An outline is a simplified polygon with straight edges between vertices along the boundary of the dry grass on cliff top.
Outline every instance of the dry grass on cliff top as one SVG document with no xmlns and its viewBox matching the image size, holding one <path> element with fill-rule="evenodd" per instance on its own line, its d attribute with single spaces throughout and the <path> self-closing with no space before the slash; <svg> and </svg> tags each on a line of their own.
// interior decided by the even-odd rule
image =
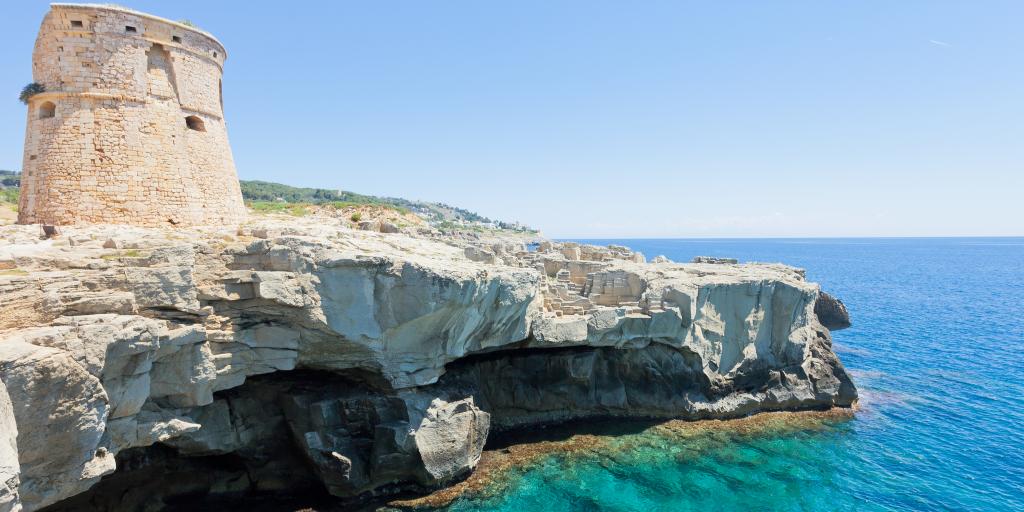
<svg viewBox="0 0 1024 512">
<path fill-rule="evenodd" d="M 17 219 L 17 206 L 9 203 L 0 203 L 0 225 L 7 225 L 16 223 Z"/>
<path fill-rule="evenodd" d="M 342 220 L 354 226 L 363 221 L 376 221 L 392 223 L 399 227 L 420 226 L 427 224 L 424 220 L 406 209 L 389 205 L 340 202 L 335 202 L 319 204 L 307 203 L 295 203 L 276 201 L 253 201 L 246 203 L 252 213 L 259 215 L 284 215 L 296 217 L 315 216 L 322 216 Z"/>
</svg>

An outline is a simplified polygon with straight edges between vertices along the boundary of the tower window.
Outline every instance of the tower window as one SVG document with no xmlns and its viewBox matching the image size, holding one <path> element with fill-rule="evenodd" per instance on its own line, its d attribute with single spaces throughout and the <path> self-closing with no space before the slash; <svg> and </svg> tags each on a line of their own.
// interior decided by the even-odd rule
<svg viewBox="0 0 1024 512">
<path fill-rule="evenodd" d="M 41 104 L 39 108 L 39 119 L 51 118 L 55 117 L 55 111 L 56 107 L 54 103 L 48 101 Z"/>
<path fill-rule="evenodd" d="M 189 116 L 185 118 L 186 122 L 187 129 L 203 132 L 205 132 L 205 126 L 203 121 L 200 117 L 196 116 Z"/>
<path fill-rule="evenodd" d="M 172 36 L 172 41 L 175 43 L 181 43 L 182 41 L 180 36 Z"/>
<path fill-rule="evenodd" d="M 71 27 L 76 28 L 82 28 L 83 26 L 83 22 L 79 20 L 71 20 L 70 25 L 71 23 Z"/>
<path fill-rule="evenodd" d="M 215 51 L 213 51 L 213 57 L 216 58 L 218 57 L 218 53 Z"/>
<path fill-rule="evenodd" d="M 137 31 L 136 27 L 132 26 L 125 26 L 125 31 L 129 33 L 136 33 Z"/>
</svg>

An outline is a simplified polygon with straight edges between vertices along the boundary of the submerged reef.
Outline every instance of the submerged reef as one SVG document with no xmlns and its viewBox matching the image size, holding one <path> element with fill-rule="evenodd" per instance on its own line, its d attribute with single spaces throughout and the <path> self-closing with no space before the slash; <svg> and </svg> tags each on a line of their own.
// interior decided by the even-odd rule
<svg viewBox="0 0 1024 512">
<path fill-rule="evenodd" d="M 854 408 L 835 408 L 825 411 L 770 412 L 729 420 L 644 420 L 572 422 L 540 430 L 498 436 L 493 446 L 485 451 L 475 471 L 463 481 L 424 496 L 390 501 L 387 505 L 399 509 L 429 510 L 447 507 L 457 500 L 465 501 L 483 510 L 493 500 L 508 496 L 510 490 L 525 473 L 544 465 L 544 461 L 557 461 L 557 467 L 576 466 L 599 466 L 621 471 L 665 460 L 687 464 L 734 443 L 804 432 L 826 432 L 853 417 Z"/>
</svg>

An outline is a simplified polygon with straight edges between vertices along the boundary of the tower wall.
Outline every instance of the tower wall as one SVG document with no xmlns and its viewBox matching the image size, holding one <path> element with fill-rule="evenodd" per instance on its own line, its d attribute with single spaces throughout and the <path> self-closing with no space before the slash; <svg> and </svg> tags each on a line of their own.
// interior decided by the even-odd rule
<svg viewBox="0 0 1024 512">
<path fill-rule="evenodd" d="M 18 222 L 60 225 L 98 223 L 183 226 L 238 223 L 244 220 L 245 210 L 224 122 L 221 80 L 226 50 L 212 35 L 188 26 L 118 7 L 54 3 L 41 24 L 33 55 L 33 78 L 47 90 L 30 98 L 29 104 Z"/>
</svg>

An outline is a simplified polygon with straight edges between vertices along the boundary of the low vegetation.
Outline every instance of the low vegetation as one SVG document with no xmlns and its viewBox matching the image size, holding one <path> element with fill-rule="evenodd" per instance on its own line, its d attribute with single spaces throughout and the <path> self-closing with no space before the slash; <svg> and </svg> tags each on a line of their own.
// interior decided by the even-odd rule
<svg viewBox="0 0 1024 512">
<path fill-rule="evenodd" d="M 492 226 L 477 224 L 456 223 L 448 221 L 443 221 L 433 226 L 443 232 L 469 232 L 482 234 L 512 231 L 518 233 L 528 235 L 540 235 L 539 231 L 528 227 L 517 225 L 503 223 L 499 222 Z"/>
<path fill-rule="evenodd" d="M 19 200 L 19 188 L 0 188 L 0 203 L 6 203 L 17 204 Z"/>
<path fill-rule="evenodd" d="M 274 201 L 246 201 L 247 206 L 257 213 L 268 214 L 285 214 L 300 217 L 310 214 L 308 207 L 310 203 L 294 203 Z"/>
<path fill-rule="evenodd" d="M 304 209 L 309 205 L 331 206 L 339 210 L 362 206 L 372 206 L 392 209 L 403 215 L 413 213 L 433 225 L 450 227 L 454 229 L 499 230 L 508 230 L 531 233 L 535 231 L 515 223 L 495 221 L 471 211 L 441 203 L 411 200 L 399 198 L 371 196 L 342 190 L 296 187 L 271 182 L 242 180 L 241 185 L 243 196 L 253 209 L 259 212 L 282 212 L 290 206 L 298 206 Z"/>
<path fill-rule="evenodd" d="M 19 199 L 20 174 L 12 171 L 0 170 L 0 209 L 13 211 L 17 212 L 17 206 Z"/>
<path fill-rule="evenodd" d="M 23 103 L 27 105 L 31 97 L 46 91 L 45 90 L 45 87 L 41 84 L 33 82 L 26 85 L 21 91 L 19 95 L 19 100 Z"/>
<path fill-rule="evenodd" d="M 362 203 L 347 201 L 335 201 L 320 205 L 340 210 L 364 206 L 369 206 L 391 210 L 403 215 L 411 213 L 410 209 L 386 203 Z"/>
</svg>

